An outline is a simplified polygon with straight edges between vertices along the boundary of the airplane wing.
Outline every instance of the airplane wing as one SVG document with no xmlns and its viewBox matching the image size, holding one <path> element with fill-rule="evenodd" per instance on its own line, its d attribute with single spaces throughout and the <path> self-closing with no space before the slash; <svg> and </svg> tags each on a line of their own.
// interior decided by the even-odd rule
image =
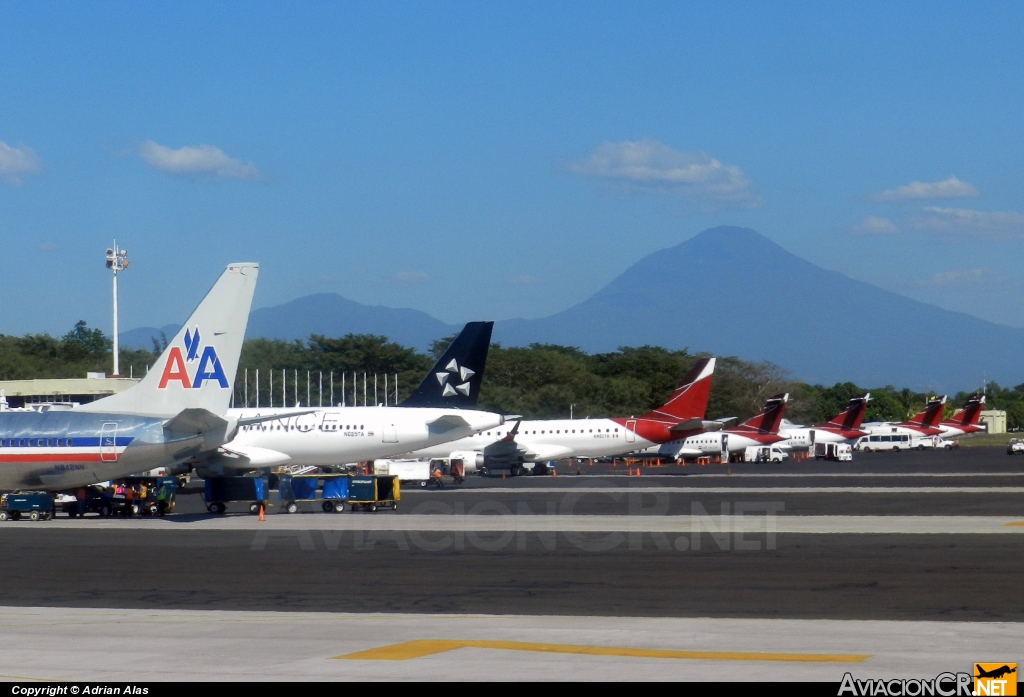
<svg viewBox="0 0 1024 697">
<path fill-rule="evenodd" d="M 219 455 L 224 456 L 230 459 L 243 460 L 252 468 L 266 468 L 289 464 L 292 458 L 286 454 L 270 449 L 246 445 L 233 445 L 229 444 L 219 448 Z M 236 466 L 243 464 L 239 462 Z"/>
<path fill-rule="evenodd" d="M 671 433 L 675 434 L 683 432 L 703 430 L 705 422 L 699 418 L 691 418 L 674 425 L 669 429 Z"/>
<path fill-rule="evenodd" d="M 539 461 L 556 460 L 571 455 L 574 451 L 570 448 L 565 446 L 549 445 L 540 444 L 527 448 L 520 448 L 520 451 L 523 455 L 525 461 Z"/>
<path fill-rule="evenodd" d="M 163 429 L 177 433 L 190 434 L 198 434 L 216 430 L 228 426 L 228 421 L 203 408 L 186 408 L 164 423 Z"/>
<path fill-rule="evenodd" d="M 471 428 L 471 425 L 461 416 L 454 414 L 447 414 L 427 423 L 428 429 L 431 433 L 443 434 L 456 428 Z"/>
<path fill-rule="evenodd" d="M 238 419 L 237 425 L 240 427 L 252 425 L 269 421 L 282 420 L 317 412 L 314 408 L 309 410 L 293 411 L 271 415 L 248 417 Z"/>
</svg>

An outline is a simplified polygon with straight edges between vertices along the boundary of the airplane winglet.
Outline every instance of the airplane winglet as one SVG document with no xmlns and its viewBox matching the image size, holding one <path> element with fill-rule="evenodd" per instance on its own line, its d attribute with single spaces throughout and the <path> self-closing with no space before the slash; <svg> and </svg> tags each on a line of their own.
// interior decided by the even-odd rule
<svg viewBox="0 0 1024 697">
<path fill-rule="evenodd" d="M 501 442 L 509 442 L 514 441 L 516 435 L 517 435 L 521 422 L 521 420 L 517 420 L 513 427 L 506 436 L 501 439 Z"/>
</svg>

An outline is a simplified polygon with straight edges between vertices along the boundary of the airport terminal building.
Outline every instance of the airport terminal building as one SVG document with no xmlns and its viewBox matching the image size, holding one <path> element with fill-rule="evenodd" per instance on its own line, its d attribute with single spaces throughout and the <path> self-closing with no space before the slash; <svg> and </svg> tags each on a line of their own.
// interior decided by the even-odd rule
<svg viewBox="0 0 1024 697">
<path fill-rule="evenodd" d="M 68 379 L 39 379 L 0 381 L 0 408 L 20 408 L 33 405 L 56 404 L 71 406 L 88 403 L 104 397 L 124 391 L 139 382 L 139 379 L 127 378 L 108 378 L 102 373 L 89 373 L 86 378 Z"/>
</svg>

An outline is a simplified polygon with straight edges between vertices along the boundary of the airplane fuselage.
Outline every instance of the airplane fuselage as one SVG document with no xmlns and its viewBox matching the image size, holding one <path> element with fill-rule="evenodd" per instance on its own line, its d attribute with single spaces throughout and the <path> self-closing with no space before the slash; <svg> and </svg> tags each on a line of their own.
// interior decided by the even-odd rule
<svg viewBox="0 0 1024 697">
<path fill-rule="evenodd" d="M 165 419 L 121 414 L 83 413 L 71 411 L 0 412 L 0 490 L 37 489 L 54 491 L 102 482 L 159 467 L 171 466 L 188 459 L 210 446 L 209 436 L 175 433 L 164 429 Z"/>
<path fill-rule="evenodd" d="M 447 443 L 483 429 L 494 429 L 503 422 L 503 417 L 493 413 L 473 410 L 430 408 L 376 407 L 331 407 L 311 411 L 299 408 L 231 409 L 227 415 L 240 419 L 280 414 L 280 418 L 240 428 L 236 436 L 225 448 L 252 446 L 288 455 L 292 465 L 332 466 L 395 456 L 415 449 Z"/>
<path fill-rule="evenodd" d="M 672 437 L 671 424 L 645 419 L 577 419 L 573 420 L 522 420 L 512 442 L 504 440 L 516 425 L 511 421 L 498 428 L 486 429 L 456 441 L 407 453 L 410 458 L 448 458 L 454 452 L 475 452 L 483 454 L 484 466 L 493 469 L 507 469 L 523 463 L 540 462 L 565 458 L 590 458 L 615 456 L 669 441 Z"/>
<path fill-rule="evenodd" d="M 816 426 L 804 428 L 791 428 L 779 433 L 785 440 L 778 444 L 783 447 L 794 448 L 810 448 L 817 443 L 832 443 L 851 442 L 862 436 L 867 435 L 867 432 L 857 429 L 844 429 L 837 427 Z"/>
</svg>

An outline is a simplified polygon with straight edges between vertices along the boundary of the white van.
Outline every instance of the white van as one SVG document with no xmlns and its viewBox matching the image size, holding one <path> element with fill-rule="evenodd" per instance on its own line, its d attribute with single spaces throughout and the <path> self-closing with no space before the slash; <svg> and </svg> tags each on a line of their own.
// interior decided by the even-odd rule
<svg viewBox="0 0 1024 697">
<path fill-rule="evenodd" d="M 872 435 L 859 438 L 853 448 L 854 450 L 867 452 L 878 451 L 889 451 L 898 452 L 904 450 L 908 450 L 913 446 L 912 437 L 908 434 L 894 434 L 890 435 Z"/>
<path fill-rule="evenodd" d="M 744 452 L 744 462 L 781 462 L 789 457 L 788 453 L 779 447 L 773 446 L 748 446 Z"/>
<path fill-rule="evenodd" d="M 835 461 L 852 461 L 852 446 L 847 443 L 816 443 L 814 447 L 814 454 L 816 459 L 821 459 Z"/>
</svg>

